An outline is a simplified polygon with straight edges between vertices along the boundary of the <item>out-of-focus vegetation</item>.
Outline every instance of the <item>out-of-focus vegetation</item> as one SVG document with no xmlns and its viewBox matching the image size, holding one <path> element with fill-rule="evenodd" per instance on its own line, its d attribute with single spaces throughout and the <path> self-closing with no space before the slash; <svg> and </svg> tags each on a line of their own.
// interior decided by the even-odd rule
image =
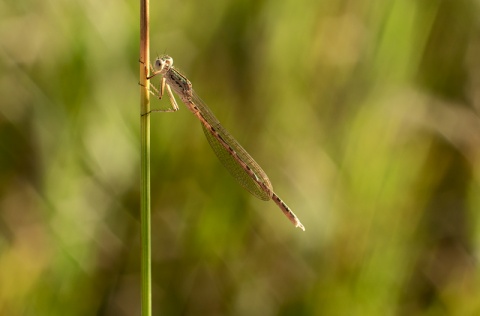
<svg viewBox="0 0 480 316">
<path fill-rule="evenodd" d="M 261 202 L 237 185 L 215 157 L 203 135 L 198 121 L 182 104 L 179 112 L 152 115 L 153 306 L 155 315 L 480 315 L 480 284 L 478 269 L 480 191 L 479 184 L 480 164 L 480 11 L 478 1 L 355 0 L 215 1 L 151 1 L 151 55 L 168 53 L 221 121 L 267 171 L 278 194 L 290 205 L 306 226 L 306 233 L 294 228 L 272 202 Z M 139 186 L 139 4 L 135 1 L 2 0 L 0 6 L 0 315 L 138 315 L 140 311 Z M 163 107 L 165 101 L 152 100 L 152 107 Z"/>
</svg>

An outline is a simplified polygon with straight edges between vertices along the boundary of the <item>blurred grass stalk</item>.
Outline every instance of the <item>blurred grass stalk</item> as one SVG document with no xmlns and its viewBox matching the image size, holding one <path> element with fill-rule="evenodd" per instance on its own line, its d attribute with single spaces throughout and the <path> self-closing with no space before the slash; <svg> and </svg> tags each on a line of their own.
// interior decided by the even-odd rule
<svg viewBox="0 0 480 316">
<path fill-rule="evenodd" d="M 140 88 L 141 102 L 140 106 L 141 130 L 141 250 L 141 278 L 142 286 L 141 295 L 142 299 L 141 306 L 143 316 L 150 316 L 152 311 L 151 296 L 152 298 L 151 288 L 151 213 L 150 184 L 150 117 L 149 82 L 147 76 L 149 61 L 149 0 L 140 0 Z"/>
</svg>

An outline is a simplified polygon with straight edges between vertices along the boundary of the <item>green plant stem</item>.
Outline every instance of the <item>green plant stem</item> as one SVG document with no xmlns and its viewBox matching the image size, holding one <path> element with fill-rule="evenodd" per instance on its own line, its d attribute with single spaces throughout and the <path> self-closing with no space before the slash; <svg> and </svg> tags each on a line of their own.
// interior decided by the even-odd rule
<svg viewBox="0 0 480 316">
<path fill-rule="evenodd" d="M 141 289 L 142 305 L 142 316 L 152 316 L 152 303 L 151 299 L 152 295 L 151 270 L 151 211 L 150 178 L 150 118 L 149 81 L 146 79 L 148 71 L 149 59 L 149 0 L 140 0 L 140 83 L 141 105 L 140 109 L 141 127 L 141 275 L 142 291 Z"/>
</svg>

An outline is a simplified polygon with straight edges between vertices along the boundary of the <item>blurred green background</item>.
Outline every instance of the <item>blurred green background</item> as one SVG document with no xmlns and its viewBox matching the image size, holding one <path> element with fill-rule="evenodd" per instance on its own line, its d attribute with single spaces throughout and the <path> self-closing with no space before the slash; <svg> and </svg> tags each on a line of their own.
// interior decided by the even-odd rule
<svg viewBox="0 0 480 316">
<path fill-rule="evenodd" d="M 241 142 L 268 174 L 277 193 L 291 206 L 306 227 L 306 233 L 293 227 L 274 204 L 256 199 L 236 183 L 215 157 L 202 132 L 198 120 L 180 103 L 180 112 L 152 114 L 153 315 L 480 315 L 479 243 L 480 175 L 480 10 L 478 1 L 357 0 L 353 1 L 282 0 L 170 1 L 151 2 L 151 57 L 168 52 L 226 128 Z M 139 148 L 140 99 L 139 90 L 139 1 L 1 0 L 0 9 L 0 315 L 140 315 Z M 167 101 L 152 100 L 152 108 L 164 107 Z"/>
</svg>

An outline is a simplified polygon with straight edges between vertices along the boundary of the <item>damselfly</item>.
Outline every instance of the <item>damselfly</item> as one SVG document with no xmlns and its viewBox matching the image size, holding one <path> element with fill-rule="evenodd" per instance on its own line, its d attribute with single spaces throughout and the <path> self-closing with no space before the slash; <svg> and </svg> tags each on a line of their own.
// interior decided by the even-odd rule
<svg viewBox="0 0 480 316">
<path fill-rule="evenodd" d="M 179 109 L 171 89 L 179 96 L 182 101 L 188 108 L 200 121 L 205 135 L 210 145 L 217 156 L 222 163 L 235 179 L 246 189 L 255 196 L 260 199 L 267 201 L 272 199 L 295 226 L 305 230 L 304 226 L 293 212 L 278 196 L 273 190 L 272 186 L 268 177 L 262 169 L 246 151 L 223 127 L 208 107 L 198 96 L 192 88 L 192 84 L 186 77 L 173 67 L 173 60 L 170 56 L 164 55 L 156 59 L 154 66 L 150 66 L 152 73 L 146 79 L 150 79 L 158 75 L 162 77 L 159 89 L 151 85 L 154 94 L 161 98 L 166 90 L 174 111 Z"/>
</svg>

